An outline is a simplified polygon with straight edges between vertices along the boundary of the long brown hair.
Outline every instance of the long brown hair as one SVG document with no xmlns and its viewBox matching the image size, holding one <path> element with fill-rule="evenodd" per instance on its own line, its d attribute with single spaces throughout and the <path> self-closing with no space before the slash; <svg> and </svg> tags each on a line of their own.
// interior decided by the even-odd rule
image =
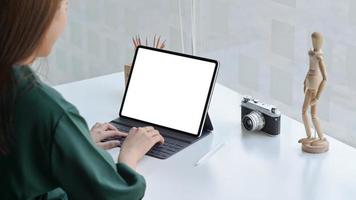
<svg viewBox="0 0 356 200">
<path fill-rule="evenodd" d="M 62 0 L 0 0 L 0 155 L 6 155 L 10 152 L 9 145 L 10 144 L 13 132 L 13 118 L 15 95 L 15 82 L 12 75 L 12 67 L 16 64 L 27 59 L 35 54 L 43 39 L 49 27 L 53 20 Z"/>
</svg>

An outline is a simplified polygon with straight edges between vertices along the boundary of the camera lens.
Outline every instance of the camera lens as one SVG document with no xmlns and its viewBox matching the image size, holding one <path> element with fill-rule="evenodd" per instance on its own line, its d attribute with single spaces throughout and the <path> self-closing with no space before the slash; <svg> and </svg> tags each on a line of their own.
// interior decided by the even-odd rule
<svg viewBox="0 0 356 200">
<path fill-rule="evenodd" d="M 265 120 L 263 116 L 260 112 L 254 111 L 249 114 L 244 116 L 242 121 L 243 125 L 244 126 L 246 130 L 251 131 L 258 131 L 262 129 L 265 125 Z"/>
<path fill-rule="evenodd" d="M 245 117 L 243 121 L 243 124 L 246 129 L 250 131 L 250 129 L 251 131 L 253 127 L 253 123 L 251 119 L 246 117 Z"/>
</svg>

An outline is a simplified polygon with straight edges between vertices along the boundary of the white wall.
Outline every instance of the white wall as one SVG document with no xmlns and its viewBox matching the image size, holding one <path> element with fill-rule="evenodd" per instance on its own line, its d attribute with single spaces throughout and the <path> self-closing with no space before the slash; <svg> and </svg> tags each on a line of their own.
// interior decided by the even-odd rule
<svg viewBox="0 0 356 200">
<path fill-rule="evenodd" d="M 196 0 L 197 24 L 197 54 L 219 59 L 222 65 L 219 82 L 241 93 L 253 95 L 269 103 L 276 104 L 285 113 L 301 121 L 301 109 L 303 98 L 302 87 L 308 63 L 307 51 L 311 47 L 310 34 L 314 31 L 321 31 L 325 37 L 324 53 L 329 76 L 329 80 L 326 91 L 322 94 L 319 109 L 322 125 L 326 133 L 356 147 L 356 88 L 356 11 L 356 1 L 350 0 L 232 0 Z M 44 64 L 40 71 L 51 84 L 58 84 L 121 71 L 124 64 L 131 62 L 133 51 L 131 40 L 132 35 L 152 36 L 156 33 L 167 39 L 168 49 L 182 51 L 178 6 L 178 1 L 154 0 L 147 1 L 141 0 L 130 1 L 108 0 L 76 0 L 70 2 L 69 27 L 65 35 L 61 38 L 48 62 Z M 191 0 L 182 0 L 184 36 L 185 52 L 191 52 L 190 27 Z"/>
<path fill-rule="evenodd" d="M 198 46 L 199 54 L 217 58 L 222 62 L 221 72 L 219 81 L 227 86 L 244 94 L 251 94 L 265 101 L 279 106 L 284 113 L 301 121 L 301 108 L 304 97 L 303 92 L 303 83 L 308 67 L 308 51 L 311 47 L 311 33 L 315 31 L 323 32 L 325 39 L 325 44 L 323 49 L 329 77 L 326 91 L 322 94 L 319 106 L 319 113 L 325 133 L 337 138 L 351 145 L 356 146 L 356 50 L 356 3 L 352 0 L 252 0 L 198 0 Z M 291 132 L 286 134 L 294 134 L 292 129 Z"/>
<path fill-rule="evenodd" d="M 52 55 L 49 57 L 48 62 L 40 62 L 40 68 L 39 72 L 49 82 L 53 84 L 59 84 L 101 75 L 116 72 L 122 71 L 125 64 L 131 63 L 133 55 L 132 36 L 139 35 L 144 38 L 147 36 L 152 39 L 155 34 L 162 35 L 162 38 L 167 40 L 167 48 L 177 51 L 182 51 L 178 6 L 178 1 L 153 0 L 147 1 L 142 0 L 132 1 L 106 0 L 76 0 L 74 1 L 69 1 L 69 23 L 66 31 L 57 44 Z M 186 6 L 182 8 L 187 12 L 190 8 Z"/>
</svg>

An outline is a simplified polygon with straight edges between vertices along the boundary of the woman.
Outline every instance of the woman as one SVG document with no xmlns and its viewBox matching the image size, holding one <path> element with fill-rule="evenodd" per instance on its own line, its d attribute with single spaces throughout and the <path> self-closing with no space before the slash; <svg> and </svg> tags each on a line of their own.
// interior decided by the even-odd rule
<svg viewBox="0 0 356 200">
<path fill-rule="evenodd" d="M 55 42 L 62 33 L 66 24 L 67 0 L 0 0 L 0 178 L 0 199 L 142 199 L 145 189 L 145 182 L 143 177 L 134 171 L 138 162 L 149 149 L 155 144 L 164 142 L 163 138 L 153 127 L 135 128 L 131 129 L 129 134 L 121 132 L 109 124 L 103 124 L 97 123 L 90 132 L 86 123 L 79 113 L 77 109 L 52 88 L 41 82 L 29 67 L 36 58 L 48 56 Z M 128 136 L 123 144 L 116 165 L 104 149 L 108 149 L 118 146 L 117 142 L 101 142 L 113 136 Z"/>
</svg>

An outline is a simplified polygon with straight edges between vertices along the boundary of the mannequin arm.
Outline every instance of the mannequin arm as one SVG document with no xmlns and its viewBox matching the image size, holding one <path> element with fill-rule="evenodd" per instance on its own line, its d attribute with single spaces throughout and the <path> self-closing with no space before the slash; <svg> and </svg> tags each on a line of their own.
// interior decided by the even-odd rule
<svg viewBox="0 0 356 200">
<path fill-rule="evenodd" d="M 306 76 L 304 82 L 304 86 L 303 91 L 305 94 L 306 90 L 306 82 L 307 76 Z"/>
<path fill-rule="evenodd" d="M 320 98 L 320 96 L 324 89 L 327 81 L 327 76 L 326 67 L 324 62 L 322 58 L 319 61 L 319 67 L 322 74 L 323 79 L 319 87 L 315 98 L 318 99 Z"/>
</svg>

